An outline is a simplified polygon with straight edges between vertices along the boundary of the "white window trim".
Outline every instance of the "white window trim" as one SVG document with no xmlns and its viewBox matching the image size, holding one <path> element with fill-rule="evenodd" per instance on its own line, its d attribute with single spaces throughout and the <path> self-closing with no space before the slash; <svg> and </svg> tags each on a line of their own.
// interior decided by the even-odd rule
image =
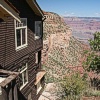
<svg viewBox="0 0 100 100">
<path fill-rule="evenodd" d="M 35 63 L 38 64 L 38 51 L 36 54 L 36 59 Z"/>
<path fill-rule="evenodd" d="M 27 65 L 28 66 L 27 62 L 25 67 L 27 67 L 21 71 L 20 72 L 21 75 L 24 71 L 27 71 L 27 72 L 26 79 L 27 77 L 27 82 L 20 87 L 20 91 L 23 87 L 26 87 L 24 86 L 28 84 L 28 72 L 27 68 L 28 69 Z M 24 78 L 21 80 L 24 81 Z M 24 77 L 23 75 L 22 77 Z"/>
<path fill-rule="evenodd" d="M 20 91 L 21 90 L 29 83 L 27 82 L 22 86 L 20 87 Z"/>
<path fill-rule="evenodd" d="M 27 26 L 17 27 L 16 26 L 16 20 L 14 20 L 15 30 L 15 47 L 16 49 L 14 50 L 18 51 L 26 47 L 27 47 L 28 43 L 27 40 Z M 17 47 L 17 38 L 16 33 L 16 29 L 23 29 L 21 28 L 25 28 L 26 30 L 25 34 L 26 32 L 25 36 L 26 34 L 26 38 L 25 41 L 26 39 L 26 44 L 22 45 Z M 21 35 L 21 45 L 22 43 L 22 33 Z M 27 18 L 25 18 L 26 20 L 26 24 L 27 22 Z M 23 19 L 24 19 L 24 18 L 23 17 Z"/>
<path fill-rule="evenodd" d="M 42 87 L 41 84 L 41 80 L 36 84 L 40 86 L 37 88 L 37 94 L 41 91 Z"/>
</svg>

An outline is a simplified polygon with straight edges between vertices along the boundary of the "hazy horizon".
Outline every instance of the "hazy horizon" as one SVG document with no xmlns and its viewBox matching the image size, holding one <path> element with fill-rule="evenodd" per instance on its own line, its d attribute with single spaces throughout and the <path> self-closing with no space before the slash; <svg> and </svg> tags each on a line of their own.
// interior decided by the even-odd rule
<svg viewBox="0 0 100 100">
<path fill-rule="evenodd" d="M 37 0 L 38 3 L 42 10 L 50 12 L 54 12 L 60 15 L 61 16 L 71 16 L 86 17 L 100 17 L 100 7 L 99 9 L 100 0 L 52 0 L 54 1 L 48 0 Z"/>
</svg>

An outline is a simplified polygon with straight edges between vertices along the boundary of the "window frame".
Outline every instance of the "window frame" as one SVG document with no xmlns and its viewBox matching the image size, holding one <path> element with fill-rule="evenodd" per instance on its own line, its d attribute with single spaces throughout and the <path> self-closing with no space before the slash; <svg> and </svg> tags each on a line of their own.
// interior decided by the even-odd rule
<svg viewBox="0 0 100 100">
<path fill-rule="evenodd" d="M 28 65 L 26 62 L 25 67 L 23 70 L 20 71 L 19 69 L 20 74 L 22 74 L 22 80 L 23 84 L 24 85 L 20 86 L 20 90 L 26 86 L 28 82 Z M 27 82 L 24 83 L 24 72 L 26 71 L 25 75 L 26 73 L 26 77 L 25 77 L 27 80 Z M 23 67 L 23 66 L 22 65 L 22 67 Z M 20 69 L 21 69 L 21 68 L 20 67 Z"/>
<path fill-rule="evenodd" d="M 15 28 L 15 47 L 16 49 L 15 50 L 17 51 L 26 47 L 27 47 L 28 43 L 27 34 L 27 18 L 20 18 L 22 19 L 26 19 L 26 26 L 23 26 L 24 25 L 21 23 L 18 23 L 21 25 L 22 24 L 22 26 L 19 27 L 17 27 L 17 22 L 18 21 L 14 20 Z M 21 45 L 19 46 L 17 46 L 17 32 L 16 32 L 19 28 L 21 31 L 20 35 L 21 33 Z M 22 29 L 25 29 L 25 42 L 27 43 L 23 44 L 22 45 L 22 40 L 23 42 L 22 37 Z"/>
<path fill-rule="evenodd" d="M 36 60 L 35 63 L 38 64 L 39 63 L 39 59 L 38 54 L 39 56 L 38 51 L 35 55 Z"/>
</svg>

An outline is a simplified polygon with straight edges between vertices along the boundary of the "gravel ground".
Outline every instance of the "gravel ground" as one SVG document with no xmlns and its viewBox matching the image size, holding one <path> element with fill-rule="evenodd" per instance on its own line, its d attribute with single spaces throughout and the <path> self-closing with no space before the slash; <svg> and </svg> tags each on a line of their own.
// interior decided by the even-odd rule
<svg viewBox="0 0 100 100">
<path fill-rule="evenodd" d="M 53 83 L 50 83 L 46 84 L 46 87 L 44 91 L 38 100 L 56 100 L 57 97 L 56 97 L 55 93 L 56 89 L 56 85 Z"/>
</svg>

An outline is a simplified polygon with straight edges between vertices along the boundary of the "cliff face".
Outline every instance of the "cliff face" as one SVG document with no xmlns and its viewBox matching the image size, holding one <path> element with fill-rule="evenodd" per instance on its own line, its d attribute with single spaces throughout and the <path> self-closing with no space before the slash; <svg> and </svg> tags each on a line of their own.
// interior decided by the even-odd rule
<svg viewBox="0 0 100 100">
<path fill-rule="evenodd" d="M 82 61 L 84 60 L 83 51 L 85 49 L 87 49 L 87 46 L 84 44 L 80 42 L 76 39 L 73 37 L 72 36 L 72 32 L 71 30 L 60 16 L 54 13 L 50 13 L 49 11 L 49 13 L 45 12 L 46 20 L 44 22 L 44 37 L 45 35 L 44 40 L 44 46 L 42 56 L 43 65 L 45 65 L 45 69 L 46 67 L 48 77 L 52 77 L 59 78 L 61 75 L 61 77 L 67 73 L 68 69 L 73 67 L 73 68 L 77 66 L 82 66 Z"/>
<path fill-rule="evenodd" d="M 43 61 L 46 61 L 48 57 L 48 53 L 50 53 L 55 47 L 62 48 L 60 47 L 65 48 L 67 48 L 69 44 L 69 42 L 71 35 L 71 30 L 60 16 L 54 13 L 46 12 L 45 13 L 46 19 L 43 24 L 44 29 L 43 31 L 44 35 L 44 39 L 43 44 L 44 44 L 43 55 Z"/>
</svg>

